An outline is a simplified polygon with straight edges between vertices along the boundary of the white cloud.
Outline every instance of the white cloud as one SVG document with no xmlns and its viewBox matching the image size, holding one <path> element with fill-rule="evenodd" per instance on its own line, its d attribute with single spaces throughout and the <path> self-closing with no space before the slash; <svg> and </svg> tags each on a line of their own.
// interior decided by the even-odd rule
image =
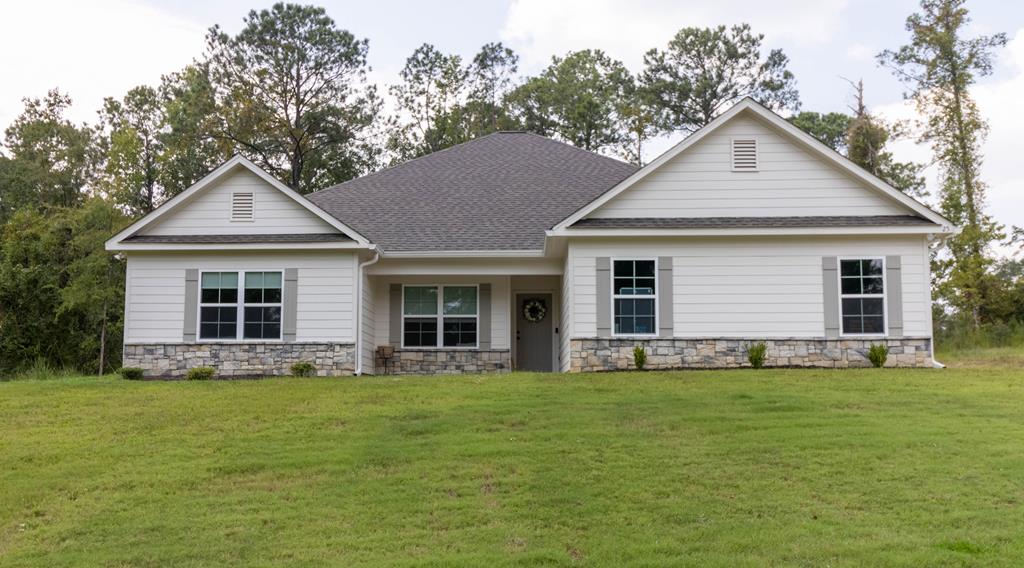
<svg viewBox="0 0 1024 568">
<path fill-rule="evenodd" d="M 22 97 L 41 97 L 51 88 L 57 87 L 71 95 L 75 104 L 68 115 L 74 120 L 94 122 L 104 96 L 119 96 L 138 84 L 157 84 L 161 75 L 176 71 L 201 54 L 204 48 L 205 27 L 150 6 L 128 0 L 101 0 L 90 2 L 64 0 L 47 2 L 39 1 L 6 3 L 0 21 L 0 68 L 4 68 L 4 81 L 0 82 L 0 125 L 7 125 L 22 111 Z"/>
<path fill-rule="evenodd" d="M 725 25 L 748 22 L 757 33 L 764 33 L 768 42 L 785 40 L 797 45 L 809 45 L 827 41 L 840 22 L 840 15 L 847 2 L 843 0 L 821 0 L 811 3 L 801 0 L 781 0 L 755 3 L 748 0 L 697 0 L 682 2 L 675 0 L 640 0 L 629 2 L 610 0 L 514 0 L 509 9 L 500 37 L 520 53 L 525 71 L 531 72 L 546 65 L 552 54 L 561 55 L 570 50 L 598 47 L 636 71 L 641 65 L 643 53 L 653 47 L 662 47 L 681 27 Z"/>
<path fill-rule="evenodd" d="M 981 177 L 988 185 L 988 210 L 997 221 L 1006 225 L 1024 225 L 1024 172 L 1021 168 L 1020 148 L 1020 133 L 1024 131 L 1024 115 L 1019 111 L 1020 101 L 1024 100 L 1024 27 L 1014 35 L 1005 50 L 1000 53 L 998 71 L 991 79 L 974 87 L 972 93 L 983 116 L 990 124 L 990 131 L 983 148 L 984 160 Z M 899 159 L 927 162 L 932 158 L 930 150 L 911 141 L 902 141 L 894 145 L 894 152 Z M 890 119 L 906 119 L 916 116 L 914 108 L 907 102 L 900 101 L 877 107 L 875 111 Z M 928 186 L 934 197 L 937 192 L 937 173 L 934 167 L 928 173 Z"/>
</svg>

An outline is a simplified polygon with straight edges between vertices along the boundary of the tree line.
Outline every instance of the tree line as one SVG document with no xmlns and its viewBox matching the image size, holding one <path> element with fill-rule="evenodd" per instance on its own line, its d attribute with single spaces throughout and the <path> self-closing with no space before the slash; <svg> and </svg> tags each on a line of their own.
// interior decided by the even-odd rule
<svg viewBox="0 0 1024 568">
<path fill-rule="evenodd" d="M 788 116 L 793 123 L 902 191 L 924 198 L 924 165 L 897 161 L 887 146 L 892 140 L 909 136 L 930 145 L 940 173 L 937 208 L 965 230 L 933 251 L 942 322 L 973 327 L 1024 319 L 1020 264 L 997 259 L 991 246 L 1012 237 L 986 214 L 980 149 L 987 127 L 970 95 L 970 85 L 991 72 L 994 53 L 1007 42 L 1004 35 L 966 37 L 969 16 L 962 0 L 923 0 L 920 11 L 906 19 L 911 41 L 878 57 L 904 83 L 922 118 L 919 123 L 888 123 L 866 109 L 862 82 L 850 82 L 854 100 L 849 113 L 802 111 L 795 79 L 783 50 L 767 48 L 749 25 L 682 28 L 667 44 L 649 49 L 637 74 L 599 49 L 585 49 L 551 57 L 550 64 L 534 76 L 519 76 L 517 53 L 500 43 L 485 44 L 470 60 L 422 44 L 406 61 L 395 84 L 385 86 L 392 105 L 368 79 L 369 42 L 338 26 L 321 7 L 283 4 L 247 14 L 241 31 L 231 36 L 215 25 L 207 32 L 205 52 L 185 68 L 164 76 L 158 85 L 140 85 L 119 96 L 105 99 L 94 123 L 75 124 L 66 117 L 71 97 L 56 89 L 40 99 L 25 99 L 23 112 L 5 129 L 0 163 L 0 369 L 9 371 L 37 359 L 58 366 L 107 371 L 119 361 L 123 312 L 124 262 L 102 251 L 103 241 L 129 222 L 176 195 L 235 153 L 241 153 L 302 194 L 316 191 L 378 169 L 501 130 L 526 130 L 639 164 L 649 140 L 670 133 L 695 131 L 747 95 Z"/>
</svg>

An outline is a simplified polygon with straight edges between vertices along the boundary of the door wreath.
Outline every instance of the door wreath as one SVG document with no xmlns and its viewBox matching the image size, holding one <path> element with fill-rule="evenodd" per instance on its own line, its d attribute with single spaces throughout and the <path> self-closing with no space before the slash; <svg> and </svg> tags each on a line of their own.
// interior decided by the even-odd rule
<svg viewBox="0 0 1024 568">
<path fill-rule="evenodd" d="M 533 299 L 524 302 L 523 313 L 524 319 L 532 323 L 540 323 L 546 316 L 547 310 L 544 301 Z"/>
</svg>

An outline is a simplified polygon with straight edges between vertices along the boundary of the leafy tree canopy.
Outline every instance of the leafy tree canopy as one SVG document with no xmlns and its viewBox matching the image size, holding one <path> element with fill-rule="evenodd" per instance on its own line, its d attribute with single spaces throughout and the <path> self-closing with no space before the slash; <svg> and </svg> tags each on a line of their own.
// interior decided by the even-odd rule
<svg viewBox="0 0 1024 568">
<path fill-rule="evenodd" d="M 774 49 L 762 58 L 762 34 L 753 34 L 748 23 L 730 27 L 701 28 L 691 27 L 681 29 L 664 50 L 652 49 L 644 57 L 645 67 L 641 75 L 642 82 L 653 97 L 660 112 L 660 124 L 666 130 L 692 131 L 702 127 L 739 100 L 748 96 L 775 110 L 800 108 L 794 75 L 787 69 L 788 57 L 779 49 Z"/>
<path fill-rule="evenodd" d="M 308 193 L 346 180 L 372 169 L 380 152 L 370 139 L 372 127 L 382 105 L 374 87 L 366 83 L 368 41 L 356 39 L 349 31 L 339 29 L 323 8 L 277 3 L 269 9 L 249 12 L 242 31 L 231 37 L 215 25 L 207 34 L 208 58 L 220 122 L 217 135 L 231 141 L 241 152 L 297 190 Z"/>
<path fill-rule="evenodd" d="M 619 146 L 624 142 L 621 113 L 627 95 L 633 87 L 633 79 L 622 63 L 609 57 L 600 50 L 583 50 L 569 53 L 563 58 L 553 57 L 551 65 L 538 76 L 530 78 L 509 94 L 508 101 L 514 115 L 526 129 L 543 135 L 556 137 L 585 150 L 596 151 Z"/>
</svg>

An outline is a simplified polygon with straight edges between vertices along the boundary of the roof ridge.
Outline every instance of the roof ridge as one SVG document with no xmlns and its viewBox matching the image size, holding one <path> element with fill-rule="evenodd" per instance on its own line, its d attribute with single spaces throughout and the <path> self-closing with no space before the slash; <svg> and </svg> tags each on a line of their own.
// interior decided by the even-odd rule
<svg viewBox="0 0 1024 568">
<path fill-rule="evenodd" d="M 432 152 L 394 164 L 362 176 L 356 177 L 306 195 L 311 196 L 334 189 L 338 188 L 356 180 L 362 180 L 379 175 L 397 168 L 420 160 L 426 158 L 438 155 L 453 149 L 457 148 L 479 141 L 497 134 L 502 133 L 502 131 L 495 131 Z"/>
<path fill-rule="evenodd" d="M 398 163 L 391 165 L 376 171 L 334 185 L 305 195 L 305 197 L 310 198 L 320 193 L 340 188 L 356 180 L 363 180 L 383 174 L 399 167 L 407 165 L 425 158 L 436 156 L 448 151 L 501 134 L 525 134 L 552 143 L 569 148 L 574 151 L 593 156 L 609 161 L 619 166 L 628 166 L 637 169 L 641 166 L 578 147 L 563 141 L 526 130 L 497 130 L 469 140 L 426 154 Z"/>
<path fill-rule="evenodd" d="M 635 169 L 639 169 L 640 166 L 623 160 L 601 154 L 595 151 L 584 149 L 567 142 L 533 132 L 524 130 L 525 131 L 510 131 L 513 132 L 526 134 L 537 137 L 549 142 L 553 142 L 560 145 L 565 146 L 579 152 L 581 152 L 608 160 L 620 165 L 625 165 L 633 167 Z"/>
</svg>

